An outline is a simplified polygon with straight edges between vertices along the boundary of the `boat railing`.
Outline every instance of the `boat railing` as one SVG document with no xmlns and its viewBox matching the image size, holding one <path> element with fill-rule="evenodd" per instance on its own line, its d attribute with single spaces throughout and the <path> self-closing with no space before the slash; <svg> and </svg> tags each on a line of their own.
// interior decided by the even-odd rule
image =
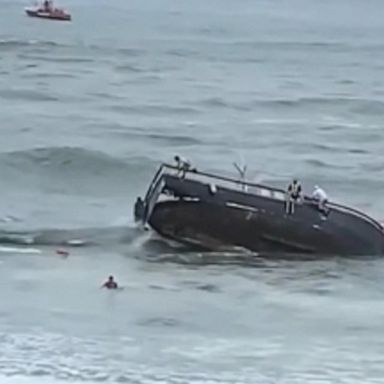
<svg viewBox="0 0 384 384">
<path fill-rule="evenodd" d="M 251 193 L 260 196 L 267 197 L 278 200 L 285 200 L 286 195 L 286 191 L 280 188 L 272 187 L 257 183 L 246 181 L 242 179 L 237 179 L 225 176 L 216 175 L 208 172 L 198 171 L 195 169 L 186 170 L 186 179 L 193 179 L 195 175 L 200 178 L 204 177 L 210 180 L 215 180 L 227 183 L 233 187 L 234 185 L 243 189 L 242 192 Z M 144 201 L 147 203 L 152 200 L 158 183 L 161 179 L 164 173 L 168 170 L 179 172 L 180 170 L 177 166 L 165 163 L 163 163 L 157 171 L 149 187 Z M 375 226 L 378 230 L 382 231 L 383 227 L 379 222 L 362 212 L 356 209 L 336 203 L 328 202 L 328 207 L 347 212 L 368 222 Z M 308 196 L 304 196 L 304 203 L 312 204 L 316 201 Z M 246 190 L 252 187 L 252 190 Z"/>
<path fill-rule="evenodd" d="M 154 176 L 152 180 L 144 198 L 144 210 L 145 208 L 144 217 L 144 222 L 146 222 L 151 213 L 152 210 L 154 205 L 154 198 L 157 194 L 156 192 L 157 190 L 163 175 L 163 171 L 166 166 L 166 164 L 161 164 Z"/>
<path fill-rule="evenodd" d="M 144 201 L 148 201 L 156 184 L 161 177 L 162 175 L 163 169 L 164 169 L 166 165 L 165 164 L 161 164 L 154 176 L 148 189 L 145 196 Z"/>
</svg>

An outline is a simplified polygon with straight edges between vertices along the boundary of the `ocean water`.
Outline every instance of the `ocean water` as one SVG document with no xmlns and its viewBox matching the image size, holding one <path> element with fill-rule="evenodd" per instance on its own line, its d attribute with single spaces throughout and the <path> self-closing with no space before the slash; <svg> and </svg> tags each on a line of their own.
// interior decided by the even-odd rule
<svg viewBox="0 0 384 384">
<path fill-rule="evenodd" d="M 163 241 L 151 232 L 143 233 L 132 224 L 132 207 L 137 195 L 143 195 L 158 165 L 179 153 L 189 158 L 198 168 L 232 174 L 234 160 L 248 163 L 250 179 L 284 186 L 295 175 L 309 192 L 316 183 L 324 187 L 332 199 L 363 210 L 380 220 L 384 218 L 384 159 L 383 155 L 384 87 L 384 5 L 383 1 L 329 0 L 207 0 L 145 0 L 68 0 L 60 2 L 74 15 L 71 24 L 27 18 L 22 11 L 28 1 L 0 0 L 0 189 L 0 382 L 14 384 L 55 383 L 269 383 L 273 384 L 336 383 L 384 383 L 384 311 L 383 294 L 384 262 L 378 258 L 284 261 L 254 260 L 252 264 L 234 255 L 200 254 Z M 101 291 L 100 284 L 112 273 L 123 288 L 116 292 Z M 67 258 L 57 253 L 62 249 L 70 252 Z"/>
</svg>

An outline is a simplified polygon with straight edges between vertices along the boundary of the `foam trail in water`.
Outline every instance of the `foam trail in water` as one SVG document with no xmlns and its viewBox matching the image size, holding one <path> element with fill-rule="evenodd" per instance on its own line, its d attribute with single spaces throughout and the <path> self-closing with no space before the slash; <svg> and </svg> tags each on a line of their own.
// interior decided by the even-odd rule
<svg viewBox="0 0 384 384">
<path fill-rule="evenodd" d="M 32 254 L 41 254 L 41 250 L 34 248 L 25 248 L 7 247 L 0 247 L 0 253 L 13 253 Z"/>
<path fill-rule="evenodd" d="M 144 231 L 144 229 L 141 233 L 140 232 L 136 238 L 135 237 L 131 244 L 132 249 L 136 251 L 142 249 L 145 243 L 146 243 L 153 237 L 153 233 L 150 231 Z"/>
</svg>

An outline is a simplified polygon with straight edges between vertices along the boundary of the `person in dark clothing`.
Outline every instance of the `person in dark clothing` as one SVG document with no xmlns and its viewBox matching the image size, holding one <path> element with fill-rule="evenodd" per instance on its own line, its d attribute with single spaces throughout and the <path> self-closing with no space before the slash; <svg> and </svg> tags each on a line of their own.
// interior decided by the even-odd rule
<svg viewBox="0 0 384 384">
<path fill-rule="evenodd" d="M 137 197 L 134 208 L 134 218 L 136 222 L 140 221 L 144 219 L 145 211 L 145 206 L 143 200 L 140 198 L 142 197 Z"/>
<path fill-rule="evenodd" d="M 112 289 L 116 289 L 118 288 L 118 284 L 115 281 L 113 276 L 111 274 L 108 279 L 102 286 L 102 288 Z"/>
<path fill-rule="evenodd" d="M 45 0 L 43 3 L 43 10 L 46 12 L 50 12 L 51 10 L 51 4 L 49 0 Z"/>
<path fill-rule="evenodd" d="M 292 214 L 294 213 L 295 203 L 296 203 L 301 199 L 302 195 L 302 189 L 301 185 L 298 181 L 297 179 L 294 179 L 292 183 L 290 183 L 287 189 L 286 204 L 286 213 L 288 214 Z"/>
</svg>

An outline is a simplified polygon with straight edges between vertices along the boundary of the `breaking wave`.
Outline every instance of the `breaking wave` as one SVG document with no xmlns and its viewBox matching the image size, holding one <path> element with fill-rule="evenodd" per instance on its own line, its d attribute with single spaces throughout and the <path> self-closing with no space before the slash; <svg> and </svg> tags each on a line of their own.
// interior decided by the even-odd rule
<svg viewBox="0 0 384 384">
<path fill-rule="evenodd" d="M 0 153 L 0 177 L 7 179 L 9 183 L 12 181 L 18 185 L 24 185 L 30 188 L 35 186 L 46 191 L 65 191 L 70 192 L 98 194 L 104 191 L 114 191 L 119 194 L 124 192 L 123 186 L 141 179 L 147 181 L 158 164 L 146 157 L 131 157 L 123 159 L 110 156 L 100 151 L 83 149 L 76 147 L 44 147 L 24 150 Z"/>
</svg>

